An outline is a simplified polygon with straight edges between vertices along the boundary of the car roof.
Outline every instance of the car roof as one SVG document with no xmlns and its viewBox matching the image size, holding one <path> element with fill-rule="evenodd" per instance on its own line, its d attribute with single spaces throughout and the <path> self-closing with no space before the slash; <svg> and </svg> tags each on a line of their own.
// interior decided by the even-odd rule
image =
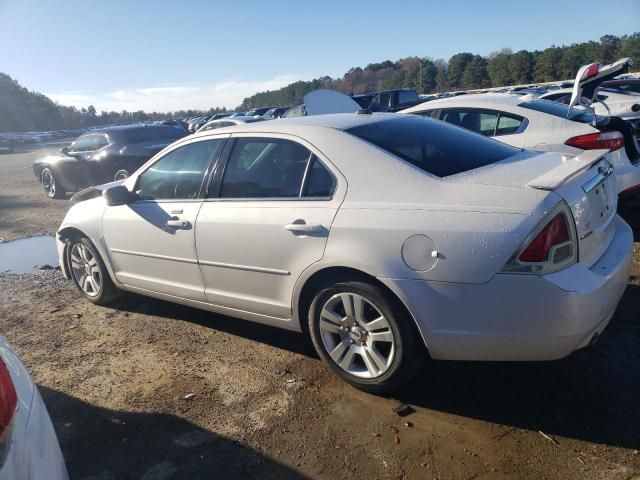
<svg viewBox="0 0 640 480">
<path fill-rule="evenodd" d="M 164 125 L 152 124 L 131 124 L 129 125 L 121 125 L 108 127 L 98 128 L 85 132 L 85 134 L 107 134 L 111 132 L 115 132 L 119 133 L 125 131 L 136 129 L 151 128 L 174 128 L 169 126 Z"/>
<path fill-rule="evenodd" d="M 445 107 L 461 107 L 474 105 L 478 107 L 493 108 L 498 108 L 505 105 L 517 106 L 523 102 L 522 95 L 506 93 L 485 93 L 481 94 L 473 94 L 430 100 L 402 111 L 407 113 L 428 110 L 433 110 Z"/>
<path fill-rule="evenodd" d="M 215 132 L 224 130 L 226 132 L 257 132 L 290 133 L 298 127 L 322 127 L 343 130 L 362 125 L 374 123 L 386 120 L 397 119 L 404 117 L 404 115 L 395 113 L 373 113 L 369 114 L 347 113 L 334 114 L 316 115 L 285 118 L 262 122 L 245 123 L 218 130 L 211 130 L 204 132 L 196 133 L 195 136 L 202 136 L 209 135 Z"/>
</svg>

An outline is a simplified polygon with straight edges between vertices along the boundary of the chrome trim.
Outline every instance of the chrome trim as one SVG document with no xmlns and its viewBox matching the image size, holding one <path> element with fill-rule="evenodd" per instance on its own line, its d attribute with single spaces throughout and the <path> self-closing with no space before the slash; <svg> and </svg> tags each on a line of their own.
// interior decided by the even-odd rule
<svg viewBox="0 0 640 480">
<path fill-rule="evenodd" d="M 582 188 L 585 193 L 588 193 L 598 186 L 602 182 L 611 175 L 614 171 L 614 167 L 609 164 L 605 166 L 600 166 L 598 169 L 598 174 L 583 184 Z"/>
<path fill-rule="evenodd" d="M 126 250 L 112 248 L 109 250 L 113 253 L 118 253 L 128 255 L 140 256 L 144 257 L 153 258 L 171 261 L 193 264 L 197 264 L 199 262 L 194 259 L 183 258 L 157 254 L 143 252 L 139 252 Z"/>
<path fill-rule="evenodd" d="M 239 270 L 252 271 L 261 273 L 265 273 L 277 275 L 286 276 L 290 275 L 290 271 L 283 270 L 260 267 L 248 266 L 244 265 L 230 264 L 220 262 L 216 262 L 200 260 L 202 261 L 197 262 L 201 265 L 210 266 L 233 269 Z"/>
<path fill-rule="evenodd" d="M 229 264 L 220 262 L 204 261 L 200 261 L 192 259 L 149 253 L 132 251 L 112 248 L 109 250 L 113 253 L 118 253 L 128 255 L 140 256 L 150 258 L 193 264 L 240 270 L 286 276 L 290 275 L 290 271 L 275 269 L 243 265 Z"/>
</svg>

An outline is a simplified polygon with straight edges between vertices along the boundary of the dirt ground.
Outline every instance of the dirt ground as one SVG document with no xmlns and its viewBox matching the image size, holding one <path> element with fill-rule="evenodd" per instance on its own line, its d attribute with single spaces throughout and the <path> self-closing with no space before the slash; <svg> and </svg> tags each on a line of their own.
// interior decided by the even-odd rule
<svg viewBox="0 0 640 480">
<path fill-rule="evenodd" d="M 328 373 L 303 336 L 130 294 L 112 308 L 97 307 L 84 300 L 56 270 L 22 275 L 0 275 L 0 331 L 18 351 L 38 384 L 56 429 L 72 479 L 245 479 L 249 478 L 398 479 L 640 479 L 640 246 L 636 242 L 634 275 L 610 326 L 595 346 L 557 362 L 517 364 L 441 362 L 428 364 L 417 378 L 394 398 L 371 396 L 349 387 Z M 48 200 L 31 173 L 31 163 L 43 150 L 0 156 L 0 236 L 6 240 L 56 231 L 69 202 Z M 634 205 L 627 216 L 640 243 L 640 205 Z M 397 402 L 409 403 L 414 412 L 402 419 L 392 411 Z"/>
</svg>

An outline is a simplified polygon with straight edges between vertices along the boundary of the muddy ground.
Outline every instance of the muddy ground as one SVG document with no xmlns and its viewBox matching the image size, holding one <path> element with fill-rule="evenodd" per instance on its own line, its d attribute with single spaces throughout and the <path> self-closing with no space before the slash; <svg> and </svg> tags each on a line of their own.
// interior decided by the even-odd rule
<svg viewBox="0 0 640 480">
<path fill-rule="evenodd" d="M 443 362 L 429 364 L 411 384 L 392 398 L 363 394 L 329 375 L 303 336 L 130 294 L 112 308 L 96 307 L 85 301 L 56 270 L 20 275 L 0 275 L 0 333 L 9 339 L 33 374 L 53 419 L 72 479 L 159 479 L 260 478 L 388 479 L 409 478 L 442 479 L 640 479 L 640 243 L 636 243 L 634 274 L 612 323 L 595 346 L 553 363 L 505 364 Z M 56 231 L 69 202 L 48 200 L 31 174 L 31 161 L 43 153 L 42 149 L 0 156 L 0 236 L 6 240 Z M 403 419 L 391 411 L 398 401 L 407 402 L 415 411 Z M 640 205 L 627 216 L 640 242 Z"/>
</svg>

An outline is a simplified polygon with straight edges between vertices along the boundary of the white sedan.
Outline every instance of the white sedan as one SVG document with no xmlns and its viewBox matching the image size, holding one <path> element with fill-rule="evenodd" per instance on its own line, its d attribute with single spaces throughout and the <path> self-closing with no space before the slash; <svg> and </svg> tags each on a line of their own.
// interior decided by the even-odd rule
<svg viewBox="0 0 640 480">
<path fill-rule="evenodd" d="M 102 305 L 126 290 L 311 335 L 320 358 L 342 379 L 360 388 L 378 392 L 396 387 L 411 377 L 427 354 L 434 359 L 495 360 L 552 360 L 589 345 L 607 326 L 625 289 L 631 266 L 632 231 L 616 213 L 615 178 L 602 150 L 587 151 L 575 156 L 524 151 L 441 122 L 412 115 L 356 113 L 312 116 L 243 125 L 200 133 L 173 143 L 123 182 L 79 192 L 56 235 L 63 272 L 89 301 Z"/>
<path fill-rule="evenodd" d="M 247 123 L 251 123 L 264 121 L 269 119 L 258 116 L 237 116 L 233 117 L 225 117 L 212 120 L 206 123 L 196 131 L 200 132 L 233 126 Z"/>
<path fill-rule="evenodd" d="M 0 337 L 0 480 L 68 480 L 67 472 L 55 432 L 45 406 L 38 390 L 26 369 L 16 354 L 3 337 Z"/>
<path fill-rule="evenodd" d="M 544 100 L 504 93 L 486 93 L 465 95 L 429 101 L 402 111 L 432 117 L 476 132 L 516 147 L 533 150 L 577 154 L 584 150 L 608 149 L 607 160 L 615 167 L 618 193 L 638 188 L 640 184 L 640 152 L 634 137 L 634 129 L 626 122 L 616 117 L 596 117 L 589 111 L 581 107 L 570 110 L 568 106 L 548 100 Z"/>
</svg>

